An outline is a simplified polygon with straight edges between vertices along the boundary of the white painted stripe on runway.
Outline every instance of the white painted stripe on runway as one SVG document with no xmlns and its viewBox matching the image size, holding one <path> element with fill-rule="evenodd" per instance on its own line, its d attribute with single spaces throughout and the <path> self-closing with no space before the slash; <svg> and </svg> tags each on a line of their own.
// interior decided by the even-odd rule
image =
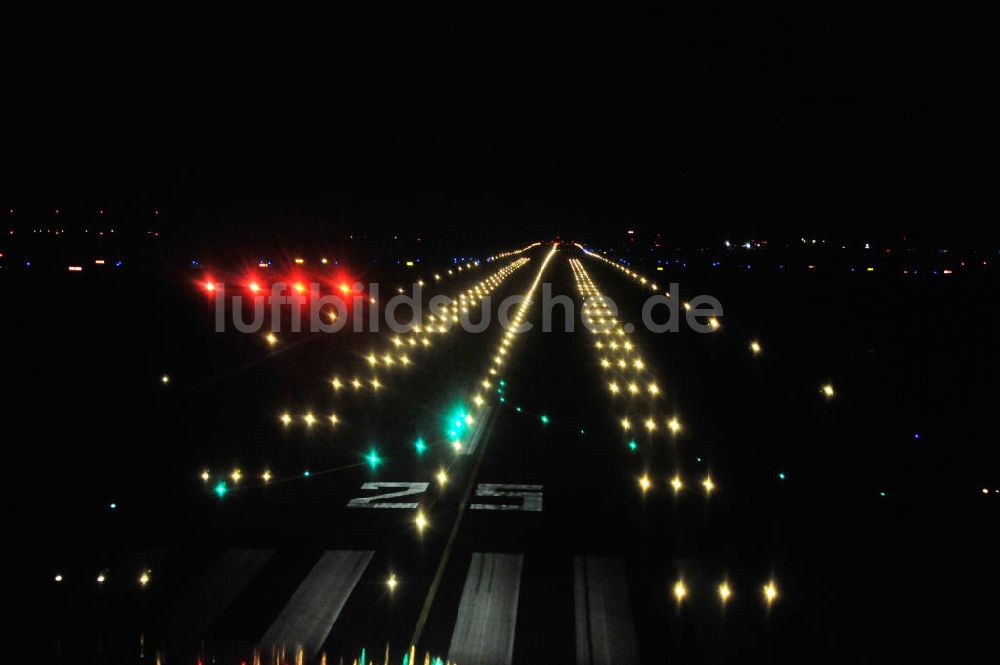
<svg viewBox="0 0 1000 665">
<path fill-rule="evenodd" d="M 487 406 L 478 414 L 474 429 L 466 444 L 462 449 L 461 454 L 472 455 L 480 443 L 494 410 L 493 406 Z"/>
<path fill-rule="evenodd" d="M 469 665 L 509 665 L 512 661 L 515 629 L 523 559 L 523 554 L 474 553 L 466 579 L 448 654 L 449 661 Z"/>
<path fill-rule="evenodd" d="M 621 559 L 614 558 L 578 556 L 574 558 L 575 579 L 576 665 L 638 665 L 639 661 L 635 631 L 624 569 Z"/>
<path fill-rule="evenodd" d="M 373 556 L 373 551 L 326 551 L 293 594 L 288 602 L 261 640 L 261 644 L 266 647 L 274 647 L 293 653 L 301 649 L 307 661 L 313 659 L 321 648 L 348 599 Z"/>
</svg>

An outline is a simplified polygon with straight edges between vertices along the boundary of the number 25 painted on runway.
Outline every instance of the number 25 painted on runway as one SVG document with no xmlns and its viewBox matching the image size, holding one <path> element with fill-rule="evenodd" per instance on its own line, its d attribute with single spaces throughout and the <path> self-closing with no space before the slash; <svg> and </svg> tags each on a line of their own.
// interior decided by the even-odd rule
<svg viewBox="0 0 1000 665">
<path fill-rule="evenodd" d="M 541 512 L 543 507 L 543 485 L 480 483 L 477 487 L 476 496 L 486 498 L 505 498 L 520 499 L 520 503 L 473 503 L 468 507 L 473 510 L 485 510 Z M 421 494 L 427 490 L 429 483 L 425 482 L 369 482 L 362 485 L 361 490 L 375 490 L 390 489 L 399 490 L 363 497 L 352 498 L 348 503 L 347 507 L 364 508 L 397 509 L 416 509 L 419 504 L 414 501 L 388 501 L 394 499 Z"/>
</svg>

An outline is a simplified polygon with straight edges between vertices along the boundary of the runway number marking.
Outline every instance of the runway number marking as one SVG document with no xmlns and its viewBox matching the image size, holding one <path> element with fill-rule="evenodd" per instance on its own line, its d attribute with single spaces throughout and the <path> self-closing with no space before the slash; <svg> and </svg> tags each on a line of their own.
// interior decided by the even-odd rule
<svg viewBox="0 0 1000 665">
<path fill-rule="evenodd" d="M 418 503 L 414 502 L 375 502 L 395 498 L 424 493 L 429 485 L 429 482 L 367 482 L 362 485 L 361 490 L 377 490 L 385 488 L 406 488 L 400 491 L 385 493 L 371 496 L 354 498 L 349 501 L 348 507 L 395 509 L 417 509 Z"/>
<path fill-rule="evenodd" d="M 543 508 L 543 485 L 481 483 L 477 485 L 476 498 L 518 499 L 520 501 L 508 503 L 473 503 L 468 507 L 473 510 L 516 511 L 527 512 L 541 512 Z M 361 490 L 372 490 L 395 489 L 399 490 L 369 496 L 352 498 L 346 506 L 357 508 L 399 509 L 417 509 L 419 505 L 416 501 L 387 501 L 406 496 L 412 496 L 424 493 L 429 486 L 429 482 L 368 482 L 361 485 Z"/>
<path fill-rule="evenodd" d="M 470 509 L 538 512 L 542 511 L 543 502 L 542 485 L 497 484 L 482 483 L 477 486 L 476 497 L 516 497 L 521 499 L 519 504 L 475 503 L 470 505 Z"/>
</svg>

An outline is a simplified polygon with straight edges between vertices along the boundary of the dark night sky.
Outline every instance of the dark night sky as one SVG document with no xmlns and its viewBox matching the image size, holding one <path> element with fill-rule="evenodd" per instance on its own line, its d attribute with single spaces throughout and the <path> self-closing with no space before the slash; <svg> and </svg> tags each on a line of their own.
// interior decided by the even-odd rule
<svg viewBox="0 0 1000 665">
<path fill-rule="evenodd" d="M 163 207 L 189 234 L 256 233 L 325 226 L 452 233 L 470 223 L 489 236 L 512 230 L 518 239 L 550 234 L 594 237 L 630 225 L 678 238 L 744 234 L 771 235 L 939 232 L 977 234 L 982 213 L 976 193 L 989 178 L 978 162 L 989 141 L 975 126 L 980 110 L 972 56 L 917 26 L 898 23 L 847 31 L 819 21 L 768 20 L 765 30 L 750 29 L 736 21 L 694 35 L 673 24 L 656 40 L 626 51 L 596 42 L 585 52 L 552 48 L 552 57 L 532 64 L 446 70 L 434 67 L 359 72 L 360 54 L 350 64 L 350 84 L 334 58 L 311 71 L 216 68 L 160 63 L 136 76 L 90 67 L 84 75 L 62 69 L 57 79 L 25 75 L 23 93 L 9 99 L 1 201 L 8 207 L 78 209 Z"/>
</svg>

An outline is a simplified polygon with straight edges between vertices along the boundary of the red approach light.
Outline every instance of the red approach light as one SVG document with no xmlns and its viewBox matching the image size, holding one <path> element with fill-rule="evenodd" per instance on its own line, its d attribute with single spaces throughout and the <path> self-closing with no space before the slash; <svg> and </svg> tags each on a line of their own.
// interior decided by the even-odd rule
<svg viewBox="0 0 1000 665">
<path fill-rule="evenodd" d="M 216 289 L 216 285 L 213 281 L 209 281 L 205 283 L 204 287 L 207 292 L 214 292 Z"/>
<path fill-rule="evenodd" d="M 355 291 L 354 286 L 357 280 L 355 276 L 342 266 L 339 266 L 335 271 L 328 282 L 335 294 L 341 298 L 346 304 L 350 303 L 355 295 L 362 295 L 360 291 Z"/>
<path fill-rule="evenodd" d="M 301 294 L 306 292 L 306 286 L 301 282 L 295 282 L 293 286 L 294 290 L 298 293 Z"/>
<path fill-rule="evenodd" d="M 258 293 L 261 289 L 260 285 L 256 282 L 251 282 L 248 286 L 249 290 L 254 293 Z"/>
</svg>

